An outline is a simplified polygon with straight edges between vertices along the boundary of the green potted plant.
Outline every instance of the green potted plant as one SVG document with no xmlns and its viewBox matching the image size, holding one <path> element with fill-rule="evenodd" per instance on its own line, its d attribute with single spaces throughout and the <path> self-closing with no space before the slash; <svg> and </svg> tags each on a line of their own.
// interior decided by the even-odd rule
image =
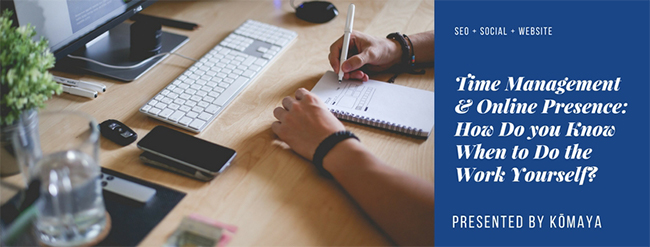
<svg viewBox="0 0 650 247">
<path fill-rule="evenodd" d="M 20 27 L 12 26 L 11 11 L 5 10 L 0 17 L 0 66 L 1 70 L 0 83 L 0 129 L 0 139 L 2 147 L 0 147 L 0 176 L 12 175 L 20 172 L 19 167 L 14 158 L 11 140 L 14 132 L 20 127 L 21 123 L 38 123 L 36 109 L 44 106 L 44 102 L 50 98 L 54 93 L 59 94 L 63 91 L 61 86 L 55 82 L 48 70 L 54 66 L 55 58 L 49 50 L 47 40 L 42 38 L 36 42 L 33 38 L 36 34 L 34 27 L 28 25 Z"/>
</svg>

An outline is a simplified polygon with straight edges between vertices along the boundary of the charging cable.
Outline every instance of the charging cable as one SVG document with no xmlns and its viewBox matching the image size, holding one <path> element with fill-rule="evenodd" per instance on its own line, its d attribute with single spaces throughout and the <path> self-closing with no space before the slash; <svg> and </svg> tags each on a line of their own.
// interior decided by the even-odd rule
<svg viewBox="0 0 650 247">
<path fill-rule="evenodd" d="M 170 55 L 174 55 L 190 60 L 197 62 L 198 60 L 176 53 L 170 52 L 164 52 L 166 53 L 161 53 L 150 57 L 137 64 L 128 66 L 119 66 L 107 64 L 91 59 L 87 58 L 68 54 L 67 57 L 74 59 L 81 60 L 89 62 L 105 67 L 115 69 L 134 69 L 139 67 L 147 63 L 153 59 L 161 56 Z"/>
</svg>

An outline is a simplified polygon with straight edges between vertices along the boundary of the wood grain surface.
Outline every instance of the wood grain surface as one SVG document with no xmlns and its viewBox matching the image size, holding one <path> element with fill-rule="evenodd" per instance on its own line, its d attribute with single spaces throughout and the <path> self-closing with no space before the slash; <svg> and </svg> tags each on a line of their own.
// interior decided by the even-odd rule
<svg viewBox="0 0 650 247">
<path fill-rule="evenodd" d="M 274 119 L 272 110 L 279 105 L 283 97 L 291 95 L 300 87 L 311 89 L 325 72 L 331 68 L 327 59 L 330 44 L 343 35 L 347 7 L 352 1 L 333 1 L 340 12 L 339 16 L 326 24 L 312 24 L 296 18 L 289 1 L 246 1 L 160 1 L 145 9 L 143 13 L 198 23 L 201 27 L 194 31 L 163 27 L 166 31 L 190 36 L 190 41 L 176 52 L 190 57 L 199 58 L 222 40 L 247 19 L 253 19 L 295 31 L 299 34 L 296 42 L 254 81 L 201 133 L 194 136 L 235 149 L 239 153 L 228 169 L 209 183 L 201 182 L 142 164 L 137 157 L 142 151 L 132 144 L 123 148 L 103 138 L 100 142 L 100 162 L 101 166 L 185 192 L 187 196 L 174 209 L 139 245 L 145 246 L 161 246 L 186 215 L 194 213 L 240 227 L 230 246 L 291 245 L 336 245 L 359 246 L 391 245 L 390 240 L 372 222 L 336 182 L 320 177 L 310 163 L 293 152 L 272 133 L 270 126 Z M 99 120 L 118 119 L 136 131 L 140 139 L 157 125 L 168 125 L 140 113 L 138 109 L 185 70 L 193 62 L 172 55 L 136 81 L 124 83 L 92 75 L 78 75 L 56 72 L 54 74 L 107 84 L 107 92 L 92 100 L 66 94 L 56 96 L 47 103 L 47 110 L 73 110 L 86 112 Z M 434 0 L 356 0 L 355 30 L 383 37 L 394 31 L 411 34 L 434 29 Z M 433 188 L 434 172 L 434 135 L 423 140 L 347 122 L 345 126 L 358 135 L 368 148 L 391 166 L 431 181 Z M 434 91 L 434 69 L 429 67 L 424 75 L 401 74 L 396 80 L 397 84 Z M 387 80 L 393 74 L 377 74 L 372 79 Z"/>
</svg>

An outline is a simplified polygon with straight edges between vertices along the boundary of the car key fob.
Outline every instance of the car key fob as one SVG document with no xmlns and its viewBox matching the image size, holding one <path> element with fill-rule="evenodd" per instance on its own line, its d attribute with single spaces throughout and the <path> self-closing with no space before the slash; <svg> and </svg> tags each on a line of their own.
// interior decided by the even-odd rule
<svg viewBox="0 0 650 247">
<path fill-rule="evenodd" d="M 129 127 L 118 121 L 113 119 L 110 119 L 103 122 L 99 125 L 100 131 L 103 136 L 108 139 L 119 145 L 124 146 L 128 145 L 136 140 L 137 140 L 137 134 L 131 129 Z"/>
</svg>

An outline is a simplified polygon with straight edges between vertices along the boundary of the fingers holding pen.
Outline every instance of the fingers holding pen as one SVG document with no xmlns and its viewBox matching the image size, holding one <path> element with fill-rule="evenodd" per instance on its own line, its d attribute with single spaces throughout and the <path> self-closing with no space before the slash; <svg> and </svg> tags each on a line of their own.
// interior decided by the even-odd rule
<svg viewBox="0 0 650 247">
<path fill-rule="evenodd" d="M 340 68 L 340 57 L 343 44 L 343 36 L 342 36 L 334 42 L 330 47 L 330 52 L 328 57 L 329 59 L 330 64 L 332 67 L 335 73 L 338 73 Z"/>
</svg>

